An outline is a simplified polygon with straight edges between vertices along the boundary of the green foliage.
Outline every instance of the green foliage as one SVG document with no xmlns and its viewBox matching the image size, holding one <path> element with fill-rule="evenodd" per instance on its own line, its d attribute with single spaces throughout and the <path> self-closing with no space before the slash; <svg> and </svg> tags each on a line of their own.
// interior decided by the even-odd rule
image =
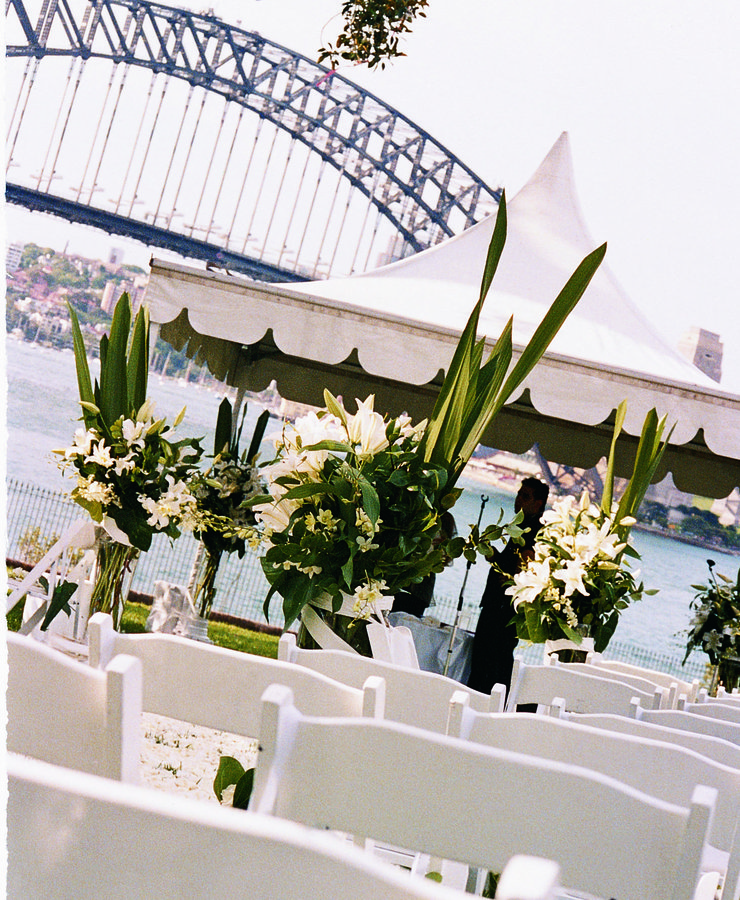
<svg viewBox="0 0 740 900">
<path fill-rule="evenodd" d="M 379 66 L 384 69 L 386 60 L 406 55 L 399 48 L 399 40 L 401 36 L 410 32 L 410 25 L 417 16 L 424 17 L 429 0 L 347 0 L 341 5 L 345 25 L 334 46 L 330 43 L 319 50 L 319 61 L 327 60 L 332 68 L 337 68 L 342 61 L 354 63 L 366 63 L 371 67 Z"/>
<path fill-rule="evenodd" d="M 232 784 L 235 788 L 232 803 L 233 808 L 247 809 L 253 787 L 255 768 L 246 770 L 238 760 L 229 756 L 221 756 L 213 787 L 218 801 L 223 803 L 223 794 Z"/>
<path fill-rule="evenodd" d="M 266 529 L 267 552 L 260 562 L 271 586 L 264 608 L 267 616 L 272 595 L 281 594 L 287 628 L 296 619 L 305 605 L 329 594 L 337 612 L 344 594 L 354 595 L 359 609 L 369 613 L 368 605 L 424 578 L 428 573 L 442 571 L 446 560 L 444 549 L 435 545 L 442 509 L 435 505 L 435 498 L 444 495 L 445 472 L 441 467 L 424 461 L 418 451 L 418 431 L 402 418 L 388 421 L 373 410 L 373 397 L 359 404 L 356 415 L 349 414 L 337 399 L 325 390 L 326 410 L 302 418 L 284 429 L 276 460 L 264 469 L 272 495 L 255 508 Z"/>
<path fill-rule="evenodd" d="M 709 569 L 709 579 L 706 585 L 691 585 L 697 593 L 689 606 L 695 612 L 689 627 L 684 665 L 692 651 L 698 649 L 706 652 L 712 665 L 717 665 L 724 654 L 731 653 L 740 656 L 740 568 L 735 580 L 714 571 L 715 562 L 709 558 L 707 562 Z"/>
<path fill-rule="evenodd" d="M 49 625 L 60 612 L 64 612 L 68 617 L 72 611 L 68 601 L 76 591 L 79 586 L 75 583 L 63 581 L 55 585 L 49 605 L 40 628 L 41 631 L 46 631 Z M 43 576 L 38 580 L 44 590 L 48 591 L 49 587 L 47 579 Z"/>
</svg>

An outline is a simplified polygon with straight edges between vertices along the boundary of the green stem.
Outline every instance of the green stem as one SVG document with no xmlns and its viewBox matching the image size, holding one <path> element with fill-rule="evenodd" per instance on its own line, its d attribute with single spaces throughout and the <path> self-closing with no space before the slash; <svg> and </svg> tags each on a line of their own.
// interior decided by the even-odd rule
<svg viewBox="0 0 740 900">
<path fill-rule="evenodd" d="M 90 602 L 90 617 L 96 612 L 103 612 L 112 615 L 116 630 L 119 625 L 127 592 L 123 587 L 127 577 L 132 575 L 139 553 L 139 549 L 114 541 L 100 541 L 97 550 L 97 575 Z"/>
<path fill-rule="evenodd" d="M 222 550 L 212 553 L 206 549 L 203 558 L 202 566 L 195 589 L 193 601 L 197 609 L 199 601 L 200 603 L 199 615 L 203 618 L 207 618 L 210 614 L 215 597 L 215 581 L 221 560 Z"/>
</svg>

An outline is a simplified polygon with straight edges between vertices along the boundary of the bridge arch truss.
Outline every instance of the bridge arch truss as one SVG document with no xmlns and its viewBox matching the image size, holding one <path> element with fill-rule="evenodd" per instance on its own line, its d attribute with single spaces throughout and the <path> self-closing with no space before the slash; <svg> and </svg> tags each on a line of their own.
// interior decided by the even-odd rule
<svg viewBox="0 0 740 900">
<path fill-rule="evenodd" d="M 399 112 L 345 78 L 280 45 L 214 18 L 142 0 L 6 0 L 7 199 L 193 256 L 216 261 L 269 280 L 316 278 L 357 272 L 417 252 L 474 224 L 494 209 L 501 193 L 488 187 L 458 159 Z"/>
</svg>

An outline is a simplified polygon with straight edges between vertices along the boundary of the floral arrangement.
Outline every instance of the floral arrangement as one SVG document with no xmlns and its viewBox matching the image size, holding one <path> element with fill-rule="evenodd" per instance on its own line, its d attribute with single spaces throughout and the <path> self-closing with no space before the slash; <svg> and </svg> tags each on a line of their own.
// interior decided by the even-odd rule
<svg viewBox="0 0 740 900">
<path fill-rule="evenodd" d="M 256 522 L 254 513 L 249 507 L 249 501 L 265 494 L 265 484 L 256 466 L 259 449 L 269 417 L 269 411 L 263 412 L 258 419 L 249 448 L 240 454 L 239 446 L 246 410 L 244 406 L 240 427 L 236 432 L 232 429 L 233 410 L 227 397 L 220 404 L 215 435 L 213 461 L 209 469 L 193 475 L 189 486 L 197 507 L 194 535 L 201 541 L 204 553 L 199 556 L 193 598 L 201 616 L 207 618 L 215 596 L 215 580 L 223 553 L 235 553 L 242 558 L 248 542 L 253 548 L 259 544 L 259 536 L 254 528 Z"/>
<path fill-rule="evenodd" d="M 512 320 L 508 322 L 488 356 L 484 357 L 485 338 L 477 337 L 478 320 L 506 241 L 506 200 L 502 197 L 485 263 L 479 298 L 461 335 L 428 422 L 413 426 L 406 415 L 391 419 L 375 412 L 373 396 L 357 404 L 357 412 L 351 415 L 338 400 L 325 390 L 325 407 L 286 427 L 276 444 L 277 458 L 265 468 L 270 497 L 253 505 L 268 548 L 262 564 L 271 587 L 264 605 L 266 616 L 274 593 L 282 595 L 286 628 L 309 606 L 322 605 L 360 622 L 373 614 L 380 617 L 394 592 L 419 581 L 462 553 L 475 553 L 462 537 L 439 543 L 440 516 L 453 506 L 461 491 L 455 486 L 468 460 L 500 409 L 528 376 L 583 293 L 604 257 L 605 244 L 587 256 L 568 280 L 513 366 Z M 505 525 L 496 534 L 515 536 Z"/>
<path fill-rule="evenodd" d="M 710 559 L 706 561 L 709 568 L 709 584 L 691 586 L 697 592 L 690 605 L 695 614 L 690 623 L 684 665 L 692 651 L 699 649 L 707 653 L 712 665 L 719 666 L 724 656 L 732 655 L 740 658 L 740 569 L 735 581 L 719 573 L 714 572 L 715 562 Z"/>
<path fill-rule="evenodd" d="M 523 571 L 514 575 L 514 584 L 506 591 L 512 596 L 517 618 L 517 629 L 520 637 L 533 642 L 566 638 L 580 642 L 584 630 L 594 637 L 597 653 L 604 648 L 615 630 L 620 612 L 632 601 L 640 599 L 644 589 L 628 566 L 628 554 L 634 552 L 619 535 L 636 521 L 629 516 L 616 521 L 616 504 L 610 515 L 591 502 L 588 492 L 584 491 L 579 502 L 572 496 L 561 497 L 542 517 L 543 526 L 538 534 L 533 548 L 534 556 Z"/>
<path fill-rule="evenodd" d="M 425 423 L 414 427 L 406 416 L 388 420 L 373 410 L 374 397 L 357 402 L 357 413 L 349 414 L 341 402 L 325 390 L 326 407 L 286 425 L 276 442 L 277 457 L 262 470 L 269 483 L 269 498 L 254 506 L 267 548 L 262 564 L 271 588 L 265 603 L 266 616 L 273 594 L 281 594 L 287 628 L 306 605 L 328 595 L 338 610 L 344 595 L 351 595 L 355 617 L 365 619 L 378 610 L 381 599 L 435 571 L 442 571 L 445 553 L 433 544 L 441 512 L 433 504 L 445 481 L 444 469 L 424 462 L 417 451 Z"/>
<path fill-rule="evenodd" d="M 115 307 L 109 338 L 104 334 L 100 341 L 100 380 L 92 383 L 83 339 L 75 311 L 70 307 L 78 382 L 84 427 L 76 430 L 72 445 L 58 451 L 60 469 L 76 473 L 77 483 L 70 495 L 103 529 L 107 537 L 98 542 L 97 577 L 89 611 L 112 612 L 117 624 L 123 605 L 122 580 L 125 573 L 130 572 L 139 552 L 148 550 L 154 534 L 164 533 L 174 540 L 182 527 L 192 527 L 196 504 L 188 484 L 202 452 L 195 439 L 171 440 L 171 433 L 184 417 L 184 408 L 171 427 L 154 415 L 154 403 L 146 397 L 148 366 L 149 329 L 146 308 L 140 308 L 132 327 L 130 298 L 124 292 Z"/>
<path fill-rule="evenodd" d="M 595 652 L 603 652 L 617 628 L 620 613 L 632 602 L 656 591 L 646 590 L 629 567 L 630 558 L 639 559 L 637 552 L 629 543 L 629 531 L 636 521 L 634 517 L 660 461 L 668 439 L 661 440 L 666 419 L 658 420 L 654 410 L 648 414 L 643 429 L 632 476 L 619 503 L 613 499 L 615 446 L 626 414 L 626 404 L 622 403 L 618 409 L 601 506 L 594 505 L 586 490 L 578 503 L 571 495 L 560 499 L 542 517 L 543 526 L 536 536 L 532 557 L 506 590 L 512 598 L 518 637 L 534 643 L 564 639 L 580 644 L 585 634 L 593 638 Z"/>
</svg>

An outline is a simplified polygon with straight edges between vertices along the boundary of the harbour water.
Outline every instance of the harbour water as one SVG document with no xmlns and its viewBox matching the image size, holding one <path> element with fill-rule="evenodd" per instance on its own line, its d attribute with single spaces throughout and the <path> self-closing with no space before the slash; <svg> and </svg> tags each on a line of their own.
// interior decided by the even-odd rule
<svg viewBox="0 0 740 900">
<path fill-rule="evenodd" d="M 68 445 L 78 424 L 79 406 L 73 353 L 7 339 L 7 353 L 7 477 L 58 491 L 68 490 L 73 482 L 58 471 L 51 450 Z M 614 640 L 659 655 L 681 657 L 690 616 L 691 585 L 707 581 L 707 558 L 715 559 L 717 571 L 734 578 L 738 571 L 739 558 L 651 534 L 634 532 L 632 541 L 642 557 L 639 568 L 646 587 L 658 589 L 659 593 L 631 606 L 623 614 Z M 224 392 L 152 375 L 148 392 L 155 401 L 158 414 L 172 420 L 185 405 L 186 415 L 176 434 L 202 437 L 205 450 L 211 452 L 217 410 Z M 453 511 L 461 535 L 478 519 L 483 495 L 488 498 L 483 511 L 482 527 L 497 520 L 502 508 L 507 521 L 513 514 L 513 494 L 492 489 L 489 485 L 468 479 L 463 484 L 465 492 Z M 464 591 L 466 616 L 473 617 L 486 580 L 486 565 L 480 561 L 469 569 Z M 461 559 L 437 578 L 436 593 L 457 601 L 466 575 L 466 564 Z M 249 408 L 245 435 L 261 410 L 255 405 Z"/>
</svg>

